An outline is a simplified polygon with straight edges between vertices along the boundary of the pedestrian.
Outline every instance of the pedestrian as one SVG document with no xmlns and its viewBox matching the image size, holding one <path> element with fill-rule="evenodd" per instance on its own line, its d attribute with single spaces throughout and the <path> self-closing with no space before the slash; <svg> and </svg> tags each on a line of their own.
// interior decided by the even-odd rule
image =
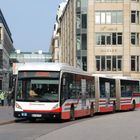
<svg viewBox="0 0 140 140">
<path fill-rule="evenodd" d="M 12 105 L 14 108 L 15 100 L 14 102 L 15 96 L 15 88 L 13 86 L 11 90 L 8 98 L 9 98 L 9 105 Z"/>
<path fill-rule="evenodd" d="M 11 106 L 12 94 L 10 90 L 7 95 L 7 100 L 8 106 Z"/>
<path fill-rule="evenodd" d="M 1 105 L 4 106 L 4 104 L 5 94 L 2 90 L 0 96 L 1 101 Z"/>
</svg>

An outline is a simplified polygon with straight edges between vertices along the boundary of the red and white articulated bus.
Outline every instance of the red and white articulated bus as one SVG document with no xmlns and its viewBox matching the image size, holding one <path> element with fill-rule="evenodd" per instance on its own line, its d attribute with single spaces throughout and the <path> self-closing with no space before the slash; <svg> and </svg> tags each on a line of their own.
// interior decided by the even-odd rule
<svg viewBox="0 0 140 140">
<path fill-rule="evenodd" d="M 95 79 L 95 100 L 95 108 L 94 106 L 95 112 L 113 112 L 121 110 L 135 110 L 135 108 L 140 108 L 140 81 L 138 80 L 126 77 L 114 77 L 98 76 L 93 76 Z"/>
<path fill-rule="evenodd" d="M 18 118 L 26 118 L 30 120 L 35 120 L 38 118 L 57 118 L 63 120 L 73 120 L 76 118 L 89 115 L 92 116 L 97 112 L 114 112 L 118 110 L 133 110 L 137 107 L 140 107 L 140 99 L 139 84 L 140 86 L 139 80 L 135 80 L 126 78 L 110 78 L 103 76 L 95 76 L 81 70 L 82 69 L 75 68 L 66 64 L 56 63 L 26 63 L 18 66 L 17 71 L 17 75 L 15 89 L 15 95 L 14 116 Z"/>
<path fill-rule="evenodd" d="M 85 72 L 80 69 L 72 67 L 66 64 L 54 63 L 27 63 L 19 66 L 17 69 L 18 70 L 15 91 L 15 96 L 14 117 L 20 117 L 27 118 L 31 120 L 35 120 L 37 118 L 58 118 L 63 120 L 68 119 L 74 120 L 74 118 L 89 115 L 93 115 L 95 98 L 94 93 L 94 78 L 89 74 Z"/>
</svg>

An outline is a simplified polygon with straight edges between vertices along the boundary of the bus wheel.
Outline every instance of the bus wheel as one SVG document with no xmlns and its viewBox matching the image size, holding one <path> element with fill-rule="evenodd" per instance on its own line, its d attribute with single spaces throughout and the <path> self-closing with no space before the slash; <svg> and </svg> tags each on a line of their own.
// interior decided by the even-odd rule
<svg viewBox="0 0 140 140">
<path fill-rule="evenodd" d="M 74 114 L 75 110 L 74 112 L 74 106 L 72 106 L 70 110 L 70 120 L 73 121 L 75 120 L 75 112 Z"/>
<path fill-rule="evenodd" d="M 116 104 L 117 103 L 113 102 L 113 111 L 111 112 L 115 113 L 116 111 Z"/>
<path fill-rule="evenodd" d="M 132 111 L 134 111 L 136 107 L 136 103 L 134 99 L 132 105 Z"/>
<path fill-rule="evenodd" d="M 93 117 L 94 115 L 94 107 L 93 103 L 91 103 L 90 112 L 90 116 Z"/>
</svg>

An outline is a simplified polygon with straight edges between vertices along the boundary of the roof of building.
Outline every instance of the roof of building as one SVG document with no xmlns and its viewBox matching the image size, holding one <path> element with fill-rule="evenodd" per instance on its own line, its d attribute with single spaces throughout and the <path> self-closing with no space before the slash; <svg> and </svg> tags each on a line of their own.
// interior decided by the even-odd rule
<svg viewBox="0 0 140 140">
<path fill-rule="evenodd" d="M 2 23 L 6 30 L 12 42 L 13 42 L 11 35 L 12 37 L 12 35 L 8 26 L 2 12 L 0 8 L 0 23 Z"/>
</svg>

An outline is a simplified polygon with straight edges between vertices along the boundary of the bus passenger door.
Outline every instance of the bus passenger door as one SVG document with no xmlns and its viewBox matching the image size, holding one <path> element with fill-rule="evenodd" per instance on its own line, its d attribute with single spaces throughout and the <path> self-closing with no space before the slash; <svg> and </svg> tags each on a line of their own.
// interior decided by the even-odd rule
<svg viewBox="0 0 140 140">
<path fill-rule="evenodd" d="M 106 99 L 106 107 L 108 107 L 110 102 L 110 83 L 109 82 L 105 82 L 105 87 Z"/>
<path fill-rule="evenodd" d="M 86 80 L 85 79 L 81 79 L 81 94 L 82 108 L 85 109 L 86 109 Z"/>
</svg>

